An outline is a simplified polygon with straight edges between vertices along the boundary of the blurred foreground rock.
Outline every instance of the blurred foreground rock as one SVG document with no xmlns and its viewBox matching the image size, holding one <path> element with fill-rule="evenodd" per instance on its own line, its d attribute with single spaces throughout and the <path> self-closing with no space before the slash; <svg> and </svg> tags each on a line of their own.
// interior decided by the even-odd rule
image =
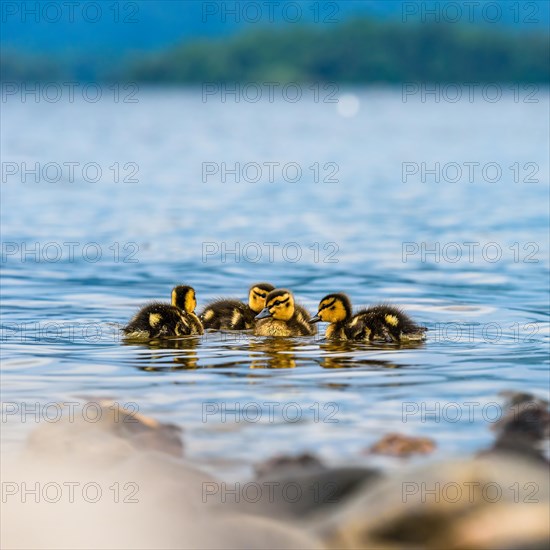
<svg viewBox="0 0 550 550">
<path fill-rule="evenodd" d="M 32 454 L 39 454 L 43 456 L 59 456 L 68 453 L 74 453 L 87 462 L 108 461 L 133 455 L 137 451 L 153 450 L 177 457 L 183 456 L 182 429 L 175 425 L 159 422 L 128 408 L 124 408 L 116 402 L 105 400 L 87 402 L 86 415 L 80 414 L 71 415 L 69 411 L 64 416 L 62 422 L 44 423 L 32 433 L 28 441 L 27 449 Z"/>
<path fill-rule="evenodd" d="M 295 475 L 301 472 L 309 474 L 318 471 L 322 471 L 327 469 L 325 465 L 315 456 L 309 453 L 301 453 L 303 454 L 293 456 L 285 455 L 277 455 L 267 460 L 256 465 L 254 469 L 257 477 L 262 478 L 275 475 L 280 475 L 289 472 Z"/>
<path fill-rule="evenodd" d="M 106 403 L 99 422 L 88 422 L 77 416 L 71 421 L 65 416 L 61 422 L 41 424 L 30 437 L 28 446 L 16 461 L 2 460 L 2 525 L 0 547 L 12 549 L 202 549 L 287 548 L 310 549 L 323 548 L 316 536 L 267 517 L 249 516 L 237 513 L 233 506 L 216 506 L 216 501 L 209 502 L 205 497 L 205 488 L 220 488 L 220 482 L 176 456 L 181 454 L 182 445 L 177 427 L 159 423 L 147 417 L 132 415 L 132 422 L 123 422 L 129 417 L 126 413 L 116 416 Z"/>
<path fill-rule="evenodd" d="M 398 457 L 407 458 L 415 454 L 428 454 L 434 451 L 436 446 L 432 439 L 424 437 L 413 437 L 395 433 L 391 433 L 386 435 L 381 439 L 371 446 L 367 452 L 374 454 L 380 454 Z"/>
<path fill-rule="evenodd" d="M 497 438 L 492 448 L 481 454 L 508 453 L 528 457 L 548 464 L 548 439 L 550 435 L 550 416 L 549 403 L 528 393 L 508 392 L 501 393 L 507 399 L 504 407 L 506 413 L 492 428 L 497 434 Z"/>
<path fill-rule="evenodd" d="M 317 458 L 308 454 L 294 456 L 277 456 L 255 468 L 259 473 L 255 480 L 243 484 L 243 488 L 250 487 L 247 498 L 241 498 L 238 508 L 242 513 L 285 519 L 290 523 L 297 522 L 303 527 L 304 521 L 321 510 L 334 510 L 359 490 L 365 490 L 369 484 L 381 477 L 381 473 L 376 469 L 360 467 L 350 467 L 328 468 Z"/>
<path fill-rule="evenodd" d="M 111 549 L 317 549 L 326 548 L 359 549 L 509 549 L 547 549 L 550 513 L 548 468 L 530 456 L 492 450 L 490 454 L 480 458 L 438 463 L 420 468 L 405 467 L 384 473 L 365 467 L 329 468 L 313 455 L 279 456 L 258 466 L 256 479 L 239 483 L 222 482 L 183 460 L 180 429 L 145 417 L 114 409 L 104 402 L 102 420 L 94 423 L 75 418 L 39 426 L 31 436 L 27 448 L 16 461 L 2 460 L 2 548 Z M 546 418 L 536 406 L 535 416 L 534 441 L 545 433 Z"/>
<path fill-rule="evenodd" d="M 452 461 L 401 471 L 372 485 L 331 514 L 321 514 L 314 520 L 315 532 L 325 540 L 329 548 L 348 549 L 454 549 L 468 550 L 501 549 L 548 549 L 550 508 L 548 469 L 532 461 L 495 456 L 461 461 Z"/>
</svg>

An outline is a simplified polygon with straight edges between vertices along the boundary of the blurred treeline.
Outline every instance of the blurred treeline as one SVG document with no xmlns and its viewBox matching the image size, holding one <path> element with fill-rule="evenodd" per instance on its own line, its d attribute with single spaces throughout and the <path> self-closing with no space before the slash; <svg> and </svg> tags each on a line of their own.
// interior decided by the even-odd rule
<svg viewBox="0 0 550 550">
<path fill-rule="evenodd" d="M 154 83 L 194 83 L 218 81 L 234 81 L 251 82 L 329 81 L 355 83 L 396 83 L 409 81 L 548 82 L 550 70 L 549 34 L 541 31 L 523 32 L 460 24 L 404 24 L 394 21 L 381 21 L 361 18 L 326 27 L 302 26 L 249 31 L 223 38 L 198 39 L 164 51 L 153 53 L 135 53 L 119 60 L 72 60 L 23 58 L 8 52 L 2 55 L 2 80 L 9 80 L 74 78 L 96 80 L 124 80 Z"/>
</svg>

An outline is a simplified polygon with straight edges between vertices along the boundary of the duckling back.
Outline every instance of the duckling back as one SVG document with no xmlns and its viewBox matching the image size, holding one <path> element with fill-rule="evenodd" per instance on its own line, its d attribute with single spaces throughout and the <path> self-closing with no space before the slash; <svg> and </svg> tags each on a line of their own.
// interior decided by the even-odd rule
<svg viewBox="0 0 550 550">
<path fill-rule="evenodd" d="M 249 288 L 248 295 L 248 303 L 244 303 L 237 300 L 229 299 L 220 299 L 206 306 L 201 314 L 201 319 L 206 329 L 223 330 L 244 330 L 253 328 L 255 321 L 255 317 L 265 306 L 265 301 L 268 293 L 275 289 L 271 283 L 255 283 Z"/>
<path fill-rule="evenodd" d="M 419 326 L 406 314 L 398 307 L 382 304 L 367 308 L 361 311 L 354 316 L 346 330 L 350 339 L 361 340 L 368 340 L 379 339 L 397 342 L 404 340 L 421 340 L 425 338 L 426 327 Z"/>
<path fill-rule="evenodd" d="M 317 332 L 317 325 L 309 323 L 309 319 L 311 319 L 311 314 L 307 309 L 297 303 L 295 306 L 295 313 L 293 319 L 291 319 L 291 322 L 296 324 L 297 328 L 299 325 L 300 329 L 299 330 L 305 335 L 315 335 Z"/>
<path fill-rule="evenodd" d="M 189 335 L 202 334 L 204 331 L 200 322 L 196 315 L 187 313 L 174 306 L 160 303 L 153 303 L 142 308 L 131 320 L 127 326 L 122 329 L 125 335 L 130 338 L 146 339 Z"/>
<path fill-rule="evenodd" d="M 223 330 L 244 330 L 253 328 L 254 324 L 254 318 L 256 314 L 249 306 L 237 300 L 220 299 L 206 306 L 199 317 L 203 325 L 204 329 Z"/>
</svg>

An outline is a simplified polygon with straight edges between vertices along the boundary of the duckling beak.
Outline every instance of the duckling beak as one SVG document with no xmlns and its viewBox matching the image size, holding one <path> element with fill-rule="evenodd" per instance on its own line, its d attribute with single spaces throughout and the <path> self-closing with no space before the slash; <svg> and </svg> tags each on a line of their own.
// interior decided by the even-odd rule
<svg viewBox="0 0 550 550">
<path fill-rule="evenodd" d="M 266 307 L 254 318 L 258 320 L 263 319 L 269 317 L 273 316 L 272 315 L 267 307 Z"/>
<path fill-rule="evenodd" d="M 321 317 L 320 319 L 319 315 L 316 315 L 310 319 L 309 322 L 310 323 L 316 323 L 321 321 Z"/>
</svg>

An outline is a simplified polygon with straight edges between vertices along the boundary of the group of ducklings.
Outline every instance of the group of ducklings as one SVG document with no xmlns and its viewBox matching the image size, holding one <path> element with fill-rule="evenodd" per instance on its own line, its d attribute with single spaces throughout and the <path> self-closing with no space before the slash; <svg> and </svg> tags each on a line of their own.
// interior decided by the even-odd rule
<svg viewBox="0 0 550 550">
<path fill-rule="evenodd" d="M 354 314 L 350 299 L 343 293 L 329 294 L 320 301 L 317 314 L 312 317 L 305 308 L 295 303 L 292 292 L 286 289 L 277 289 L 269 283 L 256 283 L 249 288 L 248 303 L 230 299 L 221 299 L 208 304 L 198 316 L 194 313 L 197 303 L 194 289 L 189 286 L 178 285 L 172 290 L 171 304 L 153 303 L 142 308 L 122 330 L 128 338 L 157 338 L 203 334 L 205 330 L 253 330 L 253 335 L 262 336 L 289 337 L 314 335 L 317 331 L 315 324 L 320 321 L 330 323 L 324 336 L 331 340 L 371 341 L 376 339 L 390 342 L 399 342 L 405 340 L 424 340 L 427 328 L 418 325 L 399 308 L 382 304 L 363 309 Z"/>
</svg>

